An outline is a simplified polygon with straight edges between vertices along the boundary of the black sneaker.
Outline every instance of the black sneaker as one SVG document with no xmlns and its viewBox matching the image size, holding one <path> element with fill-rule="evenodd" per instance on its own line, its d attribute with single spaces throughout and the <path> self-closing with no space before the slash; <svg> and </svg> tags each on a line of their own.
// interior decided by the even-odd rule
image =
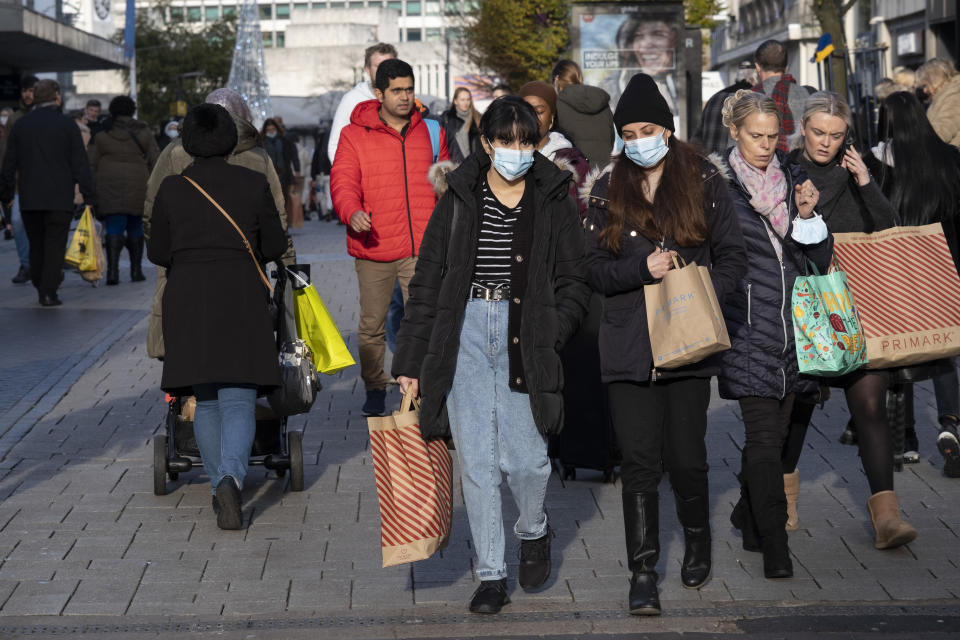
<svg viewBox="0 0 960 640">
<path fill-rule="evenodd" d="M 238 530 L 242 528 L 242 520 L 241 497 L 240 492 L 235 480 L 229 476 L 225 476 L 217 486 L 214 498 L 215 502 L 214 510 L 217 516 L 217 523 L 219 528 L 227 530 Z"/>
<path fill-rule="evenodd" d="M 549 528 L 543 537 L 532 540 L 521 540 L 518 584 L 525 590 L 535 589 L 543 585 L 549 577 L 551 570 L 551 558 L 550 554 L 551 546 L 550 539 L 552 533 Z"/>
<path fill-rule="evenodd" d="M 960 439 L 958 439 L 958 421 L 954 418 L 950 416 L 945 416 L 940 418 L 941 429 L 937 439 L 937 446 L 944 458 L 944 474 L 948 477 L 960 477 Z"/>
<path fill-rule="evenodd" d="M 506 578 L 498 580 L 491 580 L 481 581 L 480 585 L 472 596 L 469 607 L 469 610 L 474 613 L 487 614 L 494 614 L 499 613 L 503 606 L 511 602 L 507 593 Z"/>
<path fill-rule="evenodd" d="M 365 416 L 380 416 L 384 414 L 385 410 L 385 401 L 386 393 L 385 389 L 375 389 L 366 391 L 366 400 L 363 406 L 362 411 Z"/>
<path fill-rule="evenodd" d="M 907 464 L 919 463 L 919 447 L 918 438 L 915 429 L 908 427 L 905 431 L 903 462 Z"/>
<path fill-rule="evenodd" d="M 17 284 L 23 284 L 31 281 L 29 269 L 21 265 L 16 275 L 11 279 L 12 283 Z"/>
</svg>

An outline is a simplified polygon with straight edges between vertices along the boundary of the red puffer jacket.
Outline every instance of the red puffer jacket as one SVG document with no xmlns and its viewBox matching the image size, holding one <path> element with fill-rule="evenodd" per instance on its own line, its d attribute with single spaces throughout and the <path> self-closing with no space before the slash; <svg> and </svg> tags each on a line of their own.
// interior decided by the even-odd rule
<svg viewBox="0 0 960 640">
<path fill-rule="evenodd" d="M 331 191 L 334 208 L 347 227 L 347 244 L 349 254 L 357 258 L 382 262 L 392 261 L 418 255 L 423 234 L 436 203 L 436 196 L 427 175 L 433 160 L 433 152 L 428 129 L 419 113 L 414 111 L 404 136 L 380 120 L 378 100 L 359 103 L 351 115 L 351 124 L 343 129 L 331 172 Z M 371 215 L 372 229 L 368 232 L 356 233 L 349 228 L 350 217 L 360 209 Z M 448 160 L 449 156 L 443 134 L 440 136 L 439 160 Z"/>
</svg>

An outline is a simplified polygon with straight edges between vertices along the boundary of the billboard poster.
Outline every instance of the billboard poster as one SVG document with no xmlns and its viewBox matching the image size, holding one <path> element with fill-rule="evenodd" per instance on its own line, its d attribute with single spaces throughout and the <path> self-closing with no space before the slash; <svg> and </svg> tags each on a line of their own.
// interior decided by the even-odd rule
<svg viewBox="0 0 960 640">
<path fill-rule="evenodd" d="M 675 126 L 680 133 L 684 114 L 682 38 L 684 34 L 684 19 L 682 2 L 637 2 L 633 3 L 574 3 L 572 15 L 572 33 L 575 57 L 582 69 L 585 83 L 603 88 L 610 95 L 611 109 L 615 108 L 622 92 L 633 75 L 642 72 L 652 76 L 674 115 Z"/>
</svg>

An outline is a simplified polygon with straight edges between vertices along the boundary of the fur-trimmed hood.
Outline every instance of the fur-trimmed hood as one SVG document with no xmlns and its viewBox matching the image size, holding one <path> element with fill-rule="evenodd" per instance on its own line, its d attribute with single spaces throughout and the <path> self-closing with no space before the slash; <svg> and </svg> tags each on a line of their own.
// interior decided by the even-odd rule
<svg viewBox="0 0 960 640">
<path fill-rule="evenodd" d="M 447 179 L 447 174 L 459 167 L 461 163 L 456 163 L 452 161 L 441 161 L 432 165 L 428 171 L 427 176 L 431 183 L 438 198 L 445 194 L 448 188 Z M 572 161 L 564 157 L 558 157 L 552 162 L 556 167 L 562 171 L 569 171 L 573 176 L 578 175 Z"/>
</svg>

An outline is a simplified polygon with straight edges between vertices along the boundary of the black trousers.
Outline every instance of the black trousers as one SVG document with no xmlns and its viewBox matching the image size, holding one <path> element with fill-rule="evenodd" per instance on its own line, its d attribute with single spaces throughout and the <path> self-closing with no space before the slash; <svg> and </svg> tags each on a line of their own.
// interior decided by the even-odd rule
<svg viewBox="0 0 960 640">
<path fill-rule="evenodd" d="M 794 394 L 788 394 L 783 400 L 755 397 L 749 397 L 738 399 L 745 428 L 745 443 L 742 456 L 744 466 L 767 462 L 781 463 L 781 456 L 787 437 L 794 401 Z"/>
<path fill-rule="evenodd" d="M 30 267 L 32 283 L 41 295 L 54 295 L 60 285 L 72 213 L 68 211 L 52 211 L 33 210 L 21 212 L 30 247 Z"/>
<path fill-rule="evenodd" d="M 708 378 L 681 378 L 647 383 L 614 382 L 608 386 L 612 421 L 622 456 L 621 473 L 623 494 L 656 492 L 664 471 L 669 472 L 671 484 L 680 497 L 707 496 L 708 490 L 705 436 L 710 395 L 710 383 Z"/>
</svg>

